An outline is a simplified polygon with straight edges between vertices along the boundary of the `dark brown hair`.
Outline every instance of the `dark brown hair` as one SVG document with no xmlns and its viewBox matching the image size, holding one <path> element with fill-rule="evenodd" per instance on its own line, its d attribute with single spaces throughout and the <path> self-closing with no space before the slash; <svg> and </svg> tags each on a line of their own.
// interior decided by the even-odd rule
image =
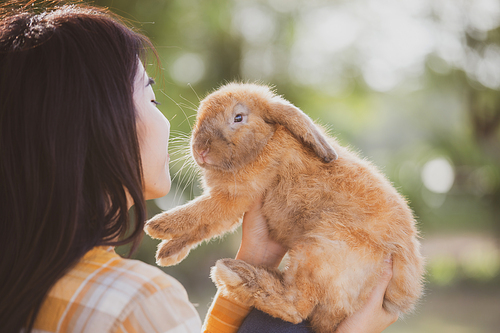
<svg viewBox="0 0 500 333">
<path fill-rule="evenodd" d="M 2 252 L 0 256 L 0 324 L 2 332 L 18 332 L 24 327 L 30 331 L 45 296 L 54 283 L 91 248 L 100 245 L 119 245 L 132 242 L 134 248 L 138 245 L 146 216 L 143 194 L 142 175 L 133 96 L 133 85 L 138 63 L 151 43 L 105 10 L 83 5 L 63 5 L 47 9 L 5 8 L 0 23 L 0 239 Z M 131 231 L 127 202 L 127 191 L 135 206 L 135 223 Z"/>
</svg>

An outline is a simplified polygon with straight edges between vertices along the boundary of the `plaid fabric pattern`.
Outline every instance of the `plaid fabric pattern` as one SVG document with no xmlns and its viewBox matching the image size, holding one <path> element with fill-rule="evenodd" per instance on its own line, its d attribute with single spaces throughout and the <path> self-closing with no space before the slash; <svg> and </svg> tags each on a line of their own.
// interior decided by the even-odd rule
<svg viewBox="0 0 500 333">
<path fill-rule="evenodd" d="M 148 332 L 183 333 L 200 332 L 201 322 L 197 312 L 189 301 L 185 290 L 180 283 L 157 268 L 136 260 L 124 259 L 117 255 L 112 248 L 97 247 L 87 253 L 77 265 L 54 285 L 43 304 L 35 323 L 34 332 L 38 333 L 53 332 L 130 332 Z"/>
</svg>

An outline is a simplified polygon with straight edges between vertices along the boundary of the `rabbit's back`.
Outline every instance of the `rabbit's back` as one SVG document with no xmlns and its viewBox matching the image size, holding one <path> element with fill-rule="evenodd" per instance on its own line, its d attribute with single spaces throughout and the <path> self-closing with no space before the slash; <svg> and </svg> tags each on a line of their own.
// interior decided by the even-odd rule
<svg viewBox="0 0 500 333">
<path fill-rule="evenodd" d="M 279 147 L 289 153 L 275 153 L 281 159 L 272 184 L 268 187 L 263 208 L 267 218 L 272 221 L 270 226 L 280 241 L 290 245 L 308 235 L 342 233 L 352 233 L 356 230 L 361 236 L 357 238 L 349 237 L 354 242 L 371 242 L 379 244 L 386 242 L 401 242 L 417 233 L 413 216 L 406 202 L 385 177 L 371 164 L 346 148 L 340 146 L 332 139 L 332 144 L 339 153 L 339 159 L 331 163 L 324 163 L 313 154 L 298 143 L 295 151 L 290 151 L 290 144 L 283 142 Z M 293 137 L 285 132 L 283 140 L 294 141 Z"/>
</svg>

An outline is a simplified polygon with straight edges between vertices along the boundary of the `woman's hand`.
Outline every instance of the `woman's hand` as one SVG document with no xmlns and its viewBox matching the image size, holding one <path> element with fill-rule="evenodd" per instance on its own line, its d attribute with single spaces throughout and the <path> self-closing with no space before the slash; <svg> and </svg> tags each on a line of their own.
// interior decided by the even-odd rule
<svg viewBox="0 0 500 333">
<path fill-rule="evenodd" d="M 287 251 L 287 249 L 275 241 L 269 238 L 269 235 L 267 223 L 261 212 L 262 200 L 260 197 L 245 214 L 243 219 L 242 230 L 242 241 L 238 252 L 236 258 L 256 266 L 278 267 Z"/>
<path fill-rule="evenodd" d="M 373 290 L 364 306 L 342 322 L 337 328 L 336 333 L 379 333 L 398 320 L 398 314 L 392 314 L 386 311 L 382 306 L 386 290 L 393 273 L 392 268 L 392 258 L 387 258 L 385 261 L 385 267 L 383 275 L 380 278 L 378 283 Z"/>
</svg>

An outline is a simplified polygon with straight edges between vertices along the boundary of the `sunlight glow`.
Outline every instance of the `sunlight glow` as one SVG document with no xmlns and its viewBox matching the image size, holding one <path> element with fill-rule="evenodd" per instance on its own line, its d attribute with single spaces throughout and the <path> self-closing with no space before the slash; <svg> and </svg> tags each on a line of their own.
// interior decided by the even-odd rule
<svg viewBox="0 0 500 333">
<path fill-rule="evenodd" d="M 398 1 L 389 1 L 379 2 L 354 0 L 349 2 L 332 3 L 321 6 L 314 6 L 308 10 L 303 10 L 300 16 L 296 39 L 292 49 L 290 72 L 291 76 L 304 83 L 318 85 L 330 81 L 342 81 L 343 67 L 354 60 L 361 63 L 361 74 L 370 88 L 380 91 L 387 91 L 395 87 L 409 74 L 416 76 L 422 74 L 425 68 L 425 59 L 434 48 L 435 40 L 432 30 L 432 23 L 427 19 L 418 16 L 421 11 L 420 7 L 414 0 L 408 1 L 403 5 Z M 369 12 L 365 6 L 371 7 Z"/>
<path fill-rule="evenodd" d="M 238 6 L 235 10 L 233 18 L 233 28 L 245 38 L 248 43 L 255 44 L 264 44 L 272 40 L 274 36 L 276 28 L 275 20 L 270 11 L 256 5 L 245 5 L 243 6 Z"/>
<path fill-rule="evenodd" d="M 172 78 L 179 84 L 183 85 L 189 83 L 194 84 L 200 81 L 204 77 L 205 73 L 205 65 L 203 60 L 200 55 L 193 53 L 186 53 L 183 54 L 175 60 L 170 70 Z"/>
<path fill-rule="evenodd" d="M 345 90 L 341 85 L 345 81 L 349 82 L 354 78 L 361 78 L 372 90 L 384 92 L 393 90 L 409 80 L 422 76 L 429 58 L 434 58 L 431 68 L 439 72 L 448 71 L 456 67 L 464 70 L 470 78 L 489 88 L 500 89 L 500 47 L 492 46 L 486 48 L 479 53 L 468 46 L 463 36 L 467 34 L 479 40 L 487 37 L 487 33 L 500 25 L 500 2 L 496 0 L 382 0 L 319 1 L 279 0 L 269 0 L 261 2 L 236 1 L 232 21 L 233 32 L 241 36 L 245 42 L 243 46 L 241 69 L 246 79 L 271 79 L 274 74 L 280 72 L 280 66 L 287 68 L 290 78 L 300 84 L 323 88 L 327 86 L 335 87 L 339 93 Z M 297 24 L 294 30 L 283 36 L 278 18 L 292 13 Z M 279 45 L 278 41 L 285 41 L 285 45 Z M 445 63 L 447 67 L 443 67 L 439 63 Z"/>
</svg>

